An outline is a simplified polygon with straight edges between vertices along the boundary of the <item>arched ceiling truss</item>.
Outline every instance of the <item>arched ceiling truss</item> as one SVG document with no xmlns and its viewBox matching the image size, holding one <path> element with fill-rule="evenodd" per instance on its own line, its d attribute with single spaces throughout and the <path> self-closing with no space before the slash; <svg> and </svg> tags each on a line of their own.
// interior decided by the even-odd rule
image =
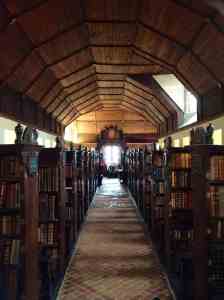
<svg viewBox="0 0 224 300">
<path fill-rule="evenodd" d="M 92 110 L 109 109 L 127 109 L 140 114 L 157 128 L 170 118 L 177 119 L 181 112 L 172 101 L 153 80 L 152 75 L 173 73 L 193 92 L 200 96 L 217 86 L 222 86 L 224 82 L 224 57 L 223 53 L 224 37 L 224 16 L 217 10 L 217 6 L 210 6 L 208 1 L 159 0 L 155 1 L 141 0 L 67 0 L 63 1 L 59 0 L 3 0 L 0 4 L 0 79 L 1 87 L 7 86 L 27 97 L 31 98 L 50 114 L 66 126 L 79 116 Z"/>
</svg>

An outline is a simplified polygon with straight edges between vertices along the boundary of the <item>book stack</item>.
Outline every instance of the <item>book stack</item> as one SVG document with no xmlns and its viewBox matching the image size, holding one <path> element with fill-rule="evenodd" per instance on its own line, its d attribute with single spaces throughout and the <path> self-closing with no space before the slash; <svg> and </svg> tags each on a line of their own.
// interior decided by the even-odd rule
<svg viewBox="0 0 224 300">
<path fill-rule="evenodd" d="M 49 223 L 45 224 L 40 224 L 39 230 L 38 235 L 39 233 L 39 241 L 42 245 L 43 246 L 53 246 L 58 247 L 58 224 L 56 223 Z"/>
<path fill-rule="evenodd" d="M 209 215 L 212 217 L 223 217 L 224 219 L 224 186 L 209 186 L 208 194 L 207 195 L 209 202 Z"/>
<path fill-rule="evenodd" d="M 21 187 L 20 183 L 2 182 L 4 181 L 0 182 L 0 210 L 1 208 L 10 209 L 19 209 L 21 206 Z"/>
<path fill-rule="evenodd" d="M 39 204 L 40 222 L 44 222 L 53 220 L 58 220 L 58 216 L 57 199 L 57 195 L 44 193 L 40 193 Z"/>
<path fill-rule="evenodd" d="M 0 240 L 0 265 L 15 265 L 19 264 L 20 256 L 20 240 L 16 239 L 11 239 L 13 240 Z"/>
<path fill-rule="evenodd" d="M 39 190 L 42 192 L 58 192 L 59 190 L 59 171 L 58 167 L 41 167 L 39 170 Z"/>
<path fill-rule="evenodd" d="M 4 216 L 0 216 L 0 235 L 12 236 L 19 235 L 21 232 L 21 227 L 20 216 L 18 215 L 2 215 Z"/>
<path fill-rule="evenodd" d="M 171 175 L 171 187 L 176 188 L 189 188 L 191 184 L 191 179 L 190 172 L 183 170 L 172 170 Z"/>
<path fill-rule="evenodd" d="M 171 158 L 169 162 L 169 167 L 172 168 L 176 169 L 180 168 L 189 169 L 191 168 L 191 154 L 189 153 L 173 153 Z"/>
<path fill-rule="evenodd" d="M 224 180 L 224 156 L 219 155 L 215 155 L 210 158 L 210 180 Z"/>
<path fill-rule="evenodd" d="M 171 192 L 171 199 L 170 204 L 171 202 L 171 209 L 192 209 L 192 195 L 191 191 L 186 192 L 178 191 L 176 192 Z"/>
<path fill-rule="evenodd" d="M 0 177 L 9 177 L 13 176 L 18 177 L 21 175 L 21 171 L 22 171 L 21 165 L 16 156 L 5 156 L 1 158 L 0 163 Z"/>
</svg>

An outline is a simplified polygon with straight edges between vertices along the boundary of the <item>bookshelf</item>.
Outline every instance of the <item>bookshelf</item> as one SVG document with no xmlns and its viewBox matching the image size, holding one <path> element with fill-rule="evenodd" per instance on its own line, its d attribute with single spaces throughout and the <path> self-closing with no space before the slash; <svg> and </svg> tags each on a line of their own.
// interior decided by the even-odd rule
<svg viewBox="0 0 224 300">
<path fill-rule="evenodd" d="M 192 198 L 191 175 L 191 153 L 189 148 L 185 147 L 186 148 L 170 148 L 166 150 L 164 154 L 165 172 L 165 222 L 165 242 L 166 262 L 168 270 L 174 273 L 178 273 L 179 269 L 179 262 L 181 258 L 192 254 L 193 230 L 193 221 Z M 163 172 L 162 168 L 159 172 Z"/>
<path fill-rule="evenodd" d="M 72 251 L 74 247 L 75 242 L 77 238 L 78 230 L 78 220 L 77 222 L 78 216 L 78 208 L 76 196 L 76 170 L 75 161 L 76 157 L 75 152 L 74 150 L 68 150 L 64 152 L 65 158 L 65 188 L 66 192 L 65 213 L 65 252 L 66 260 L 68 261 L 70 257 Z"/>
<path fill-rule="evenodd" d="M 76 151 L 76 167 L 77 171 L 76 184 L 76 193 L 78 209 L 78 231 L 80 230 L 84 217 L 84 212 L 83 193 L 83 177 L 82 164 L 83 166 L 82 159 L 82 150 L 80 146 Z"/>
<path fill-rule="evenodd" d="M 152 165 L 151 172 L 152 196 L 152 200 L 151 205 L 152 206 L 151 213 L 151 234 L 154 241 L 156 245 L 158 250 L 160 251 L 164 250 L 165 241 L 164 240 L 164 235 L 165 213 L 165 175 L 164 158 L 164 154 L 162 150 L 158 151 L 159 150 L 154 150 L 151 155 L 151 161 Z"/>
<path fill-rule="evenodd" d="M 151 152 L 146 148 L 145 148 L 143 156 L 143 192 L 142 190 L 143 198 L 143 218 L 149 230 L 151 226 L 151 195 L 152 197 L 151 191 L 152 193 L 151 186 Z"/>
<path fill-rule="evenodd" d="M 56 292 L 65 270 L 65 257 L 66 253 L 65 234 L 66 222 L 65 205 L 66 201 L 65 182 L 65 158 L 63 150 L 56 148 L 45 148 L 40 151 L 39 158 L 39 221 L 40 265 L 40 299 L 46 299 L 46 297 L 52 297 Z"/>
<path fill-rule="evenodd" d="M 192 198 L 198 201 L 193 201 L 194 219 L 194 233 L 193 256 L 194 286 L 193 284 L 194 295 L 194 299 L 216 299 L 217 296 L 224 296 L 224 193 L 224 147 L 212 145 L 192 145 L 192 168 L 194 171 L 191 178 L 193 191 Z"/>
<path fill-rule="evenodd" d="M 31 300 L 38 300 L 38 206 L 38 158 L 40 147 L 31 145 L 23 145 L 1 145 L 0 148 L 0 298 L 6 300 L 16 300 L 20 299 Z"/>
</svg>

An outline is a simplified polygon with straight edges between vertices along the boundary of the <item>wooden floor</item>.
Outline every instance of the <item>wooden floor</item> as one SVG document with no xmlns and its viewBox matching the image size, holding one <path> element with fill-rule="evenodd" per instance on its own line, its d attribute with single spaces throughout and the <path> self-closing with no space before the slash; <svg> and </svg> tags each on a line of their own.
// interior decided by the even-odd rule
<svg viewBox="0 0 224 300">
<path fill-rule="evenodd" d="M 97 193 L 94 201 L 89 211 L 87 220 L 83 228 L 78 242 L 77 249 L 72 258 L 65 277 L 62 287 L 59 292 L 58 300 L 134 300 L 151 300 L 157 297 L 162 300 L 172 299 L 166 282 L 160 268 L 157 258 L 154 253 L 152 247 L 151 242 L 146 239 L 142 225 L 136 213 L 136 209 L 128 195 L 116 179 L 107 180 L 103 181 L 103 185 Z"/>
</svg>

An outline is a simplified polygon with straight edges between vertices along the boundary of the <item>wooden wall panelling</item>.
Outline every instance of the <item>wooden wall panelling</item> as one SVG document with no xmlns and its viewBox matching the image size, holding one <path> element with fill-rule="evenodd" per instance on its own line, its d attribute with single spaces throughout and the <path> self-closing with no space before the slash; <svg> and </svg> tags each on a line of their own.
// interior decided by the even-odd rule
<svg viewBox="0 0 224 300">
<path fill-rule="evenodd" d="M 18 21 L 24 30 L 35 45 L 42 43 L 53 37 L 58 33 L 63 31 L 70 27 L 80 23 L 82 19 L 81 6 L 81 0 L 74 1 L 68 1 L 65 6 L 64 3 L 59 0 L 51 0 L 46 2 L 45 2 L 39 7 L 33 10 L 28 13 L 21 16 Z M 39 21 L 41 16 L 41 22 Z M 60 20 L 60 22 L 57 21 Z"/>
<path fill-rule="evenodd" d="M 126 45 L 130 46 L 131 45 L 134 38 L 135 30 L 135 24 L 131 23 L 132 22 L 122 23 L 124 22 L 117 23 L 113 23 L 113 22 L 110 23 L 106 22 L 98 23 L 91 22 L 93 23 L 87 23 L 88 28 L 90 36 L 90 43 L 93 45 L 118 45 L 116 46 L 122 45 Z"/>
<path fill-rule="evenodd" d="M 178 5 L 175 1 L 167 1 L 159 0 L 152 4 L 147 0 L 143 0 L 141 8 L 140 19 L 143 22 L 154 29 L 166 34 L 171 38 L 185 44 L 185 45 L 189 45 L 194 37 L 195 33 L 199 30 L 203 22 L 203 18 L 199 15 L 188 9 L 183 6 Z M 180 19 L 176 16 L 181 16 L 181 27 L 180 24 Z"/>
<path fill-rule="evenodd" d="M 3 87 L 0 92 L 0 113 L 4 116 L 25 124 L 30 125 L 39 129 L 56 134 L 61 132 L 62 126 L 61 124 L 57 124 L 57 126 L 52 126 L 50 122 L 45 124 L 44 120 L 48 119 L 53 119 L 53 117 L 48 114 L 31 99 L 28 97 L 23 97 L 9 88 Z M 51 122 L 55 123 L 55 120 L 51 120 Z"/>
</svg>

